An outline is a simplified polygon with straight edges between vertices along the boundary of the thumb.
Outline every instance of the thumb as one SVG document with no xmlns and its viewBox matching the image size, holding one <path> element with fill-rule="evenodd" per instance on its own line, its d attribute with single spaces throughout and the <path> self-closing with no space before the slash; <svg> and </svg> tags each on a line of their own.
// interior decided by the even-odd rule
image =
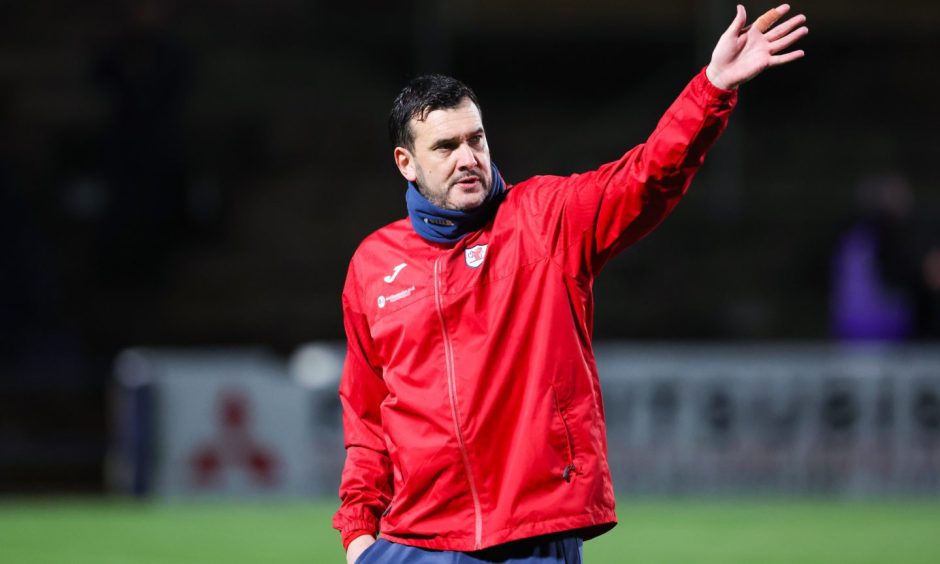
<svg viewBox="0 0 940 564">
<path fill-rule="evenodd" d="M 738 4 L 735 18 L 725 33 L 732 37 L 738 37 L 742 32 L 746 22 L 746 11 L 743 5 Z"/>
</svg>

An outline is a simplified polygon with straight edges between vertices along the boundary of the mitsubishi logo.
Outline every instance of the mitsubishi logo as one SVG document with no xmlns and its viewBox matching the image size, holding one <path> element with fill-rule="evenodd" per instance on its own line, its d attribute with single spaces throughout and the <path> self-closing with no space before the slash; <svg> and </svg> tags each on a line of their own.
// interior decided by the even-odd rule
<svg viewBox="0 0 940 564">
<path fill-rule="evenodd" d="M 197 446 L 189 457 L 189 466 L 193 482 L 200 487 L 210 487 L 218 484 L 224 469 L 237 469 L 247 473 L 253 483 L 261 486 L 270 487 L 277 484 L 280 467 L 279 459 L 268 449 L 251 436 L 250 397 L 239 389 L 224 389 L 219 394 L 217 402 L 217 426 L 214 437 Z"/>
</svg>

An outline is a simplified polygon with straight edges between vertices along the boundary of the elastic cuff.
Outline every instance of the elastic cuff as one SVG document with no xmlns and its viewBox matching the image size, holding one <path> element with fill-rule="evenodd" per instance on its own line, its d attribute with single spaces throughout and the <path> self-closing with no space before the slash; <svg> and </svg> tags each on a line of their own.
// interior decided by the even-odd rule
<svg viewBox="0 0 940 564">
<path fill-rule="evenodd" d="M 713 84 L 706 74 L 707 66 L 702 68 L 699 74 L 700 82 L 705 93 L 712 97 L 722 99 L 727 99 L 735 97 L 737 95 L 738 89 L 723 89 Z"/>
<path fill-rule="evenodd" d="M 342 534 L 342 543 L 344 550 L 348 550 L 348 546 L 352 541 L 361 536 L 366 535 L 375 536 L 375 532 L 368 530 L 353 530 Z"/>
</svg>

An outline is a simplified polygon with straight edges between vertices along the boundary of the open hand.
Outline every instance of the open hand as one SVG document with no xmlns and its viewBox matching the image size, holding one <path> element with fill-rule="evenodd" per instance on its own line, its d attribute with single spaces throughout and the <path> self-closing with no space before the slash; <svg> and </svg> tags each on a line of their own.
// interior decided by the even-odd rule
<svg viewBox="0 0 940 564">
<path fill-rule="evenodd" d="M 804 56 L 804 51 L 798 50 L 782 53 L 810 31 L 804 24 L 807 18 L 802 14 L 791 17 L 782 23 L 763 32 L 757 26 L 745 27 L 747 17 L 744 6 L 737 5 L 737 14 L 730 26 L 721 36 L 713 52 L 711 61 L 706 70 L 709 80 L 718 88 L 733 89 L 750 80 L 768 68 L 788 63 Z M 781 17 L 790 11 L 788 3 L 775 8 Z"/>
</svg>

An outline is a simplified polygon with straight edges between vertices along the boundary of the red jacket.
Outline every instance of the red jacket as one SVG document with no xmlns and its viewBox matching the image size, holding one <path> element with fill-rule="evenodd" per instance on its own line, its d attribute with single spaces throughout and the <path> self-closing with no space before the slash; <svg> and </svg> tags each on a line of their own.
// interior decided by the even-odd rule
<svg viewBox="0 0 940 564">
<path fill-rule="evenodd" d="M 607 461 L 604 413 L 592 344 L 593 279 L 610 258 L 651 231 L 681 199 L 707 150 L 724 129 L 737 94 L 714 87 L 701 72 L 667 111 L 648 141 L 598 170 L 566 177 L 539 176 L 510 187 L 492 222 L 451 246 L 432 244 L 419 237 L 406 218 L 391 224 L 366 237 L 351 261 L 343 296 L 348 351 L 340 387 L 347 454 L 340 490 L 342 503 L 332 522 L 347 543 L 361 532 L 380 533 L 390 541 L 426 548 L 469 551 L 537 535 L 576 529 L 586 539 L 611 529 L 616 522 L 614 492 Z"/>
</svg>

